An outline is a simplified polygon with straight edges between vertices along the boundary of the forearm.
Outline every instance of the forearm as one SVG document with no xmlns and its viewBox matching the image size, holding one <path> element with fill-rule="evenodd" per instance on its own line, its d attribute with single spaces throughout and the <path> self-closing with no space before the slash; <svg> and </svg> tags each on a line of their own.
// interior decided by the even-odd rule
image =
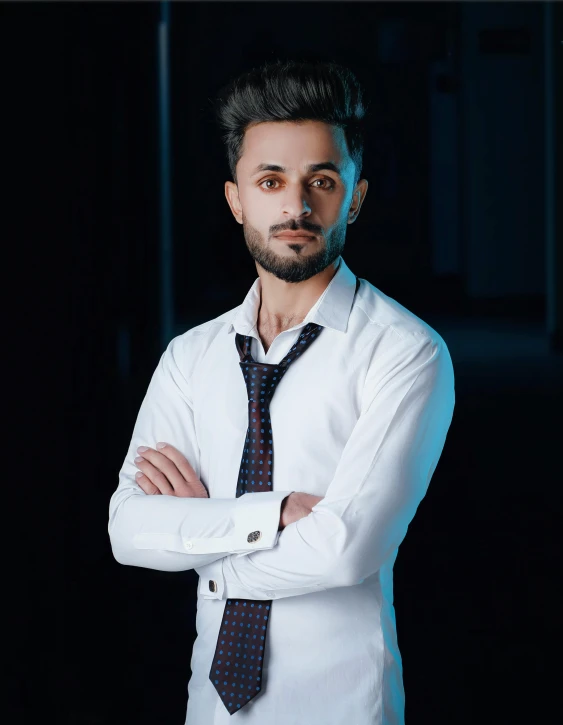
<svg viewBox="0 0 563 725">
<path fill-rule="evenodd" d="M 282 499 L 288 496 L 288 491 L 265 492 L 260 497 L 250 494 L 234 499 L 181 498 L 161 495 L 150 496 L 125 487 L 116 491 L 110 502 L 110 517 L 108 528 L 113 555 L 120 564 L 169 571 L 183 571 L 202 567 L 234 553 L 249 553 L 275 546 L 279 536 L 280 510 Z M 250 536 L 258 531 L 260 536 Z"/>
<path fill-rule="evenodd" d="M 371 405 L 368 401 L 344 449 L 323 501 L 313 507 L 312 513 L 284 529 L 275 548 L 247 556 L 231 556 L 209 565 L 208 569 L 218 581 L 216 598 L 235 597 L 267 600 L 358 584 L 375 573 L 394 556 L 427 489 L 440 457 L 451 421 L 455 402 L 451 359 L 444 344 L 425 341 L 392 380 L 393 384 L 378 390 Z"/>
<path fill-rule="evenodd" d="M 328 537 L 319 530 L 328 524 L 327 518 L 322 516 L 314 520 L 310 510 L 303 518 L 286 525 L 280 535 L 276 546 L 267 551 L 256 552 L 249 556 L 245 554 L 233 554 L 209 565 L 196 569 L 201 578 L 215 582 L 216 588 L 209 593 L 204 586 L 204 598 L 217 598 L 222 599 L 236 597 L 263 600 L 275 599 L 325 590 L 329 586 L 342 586 L 342 583 L 326 584 L 333 563 L 328 547 L 319 546 L 319 541 Z M 256 556 L 267 553 L 273 556 Z"/>
</svg>

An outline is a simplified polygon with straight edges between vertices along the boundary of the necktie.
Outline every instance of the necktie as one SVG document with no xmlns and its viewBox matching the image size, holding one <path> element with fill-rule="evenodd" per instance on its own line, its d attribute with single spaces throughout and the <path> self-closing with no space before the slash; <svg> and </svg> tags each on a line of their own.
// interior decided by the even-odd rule
<svg viewBox="0 0 563 725">
<path fill-rule="evenodd" d="M 324 328 L 316 323 L 309 323 L 303 329 L 297 341 L 279 364 L 256 363 L 250 353 L 251 337 L 237 334 L 235 340 L 240 359 L 240 365 L 247 388 L 249 421 L 238 478 L 236 498 L 248 492 L 258 492 L 272 490 L 273 459 L 273 441 L 269 408 L 273 394 L 291 364 L 296 361 L 315 340 Z M 221 624 L 215 653 L 209 676 L 223 703 L 231 715 L 253 699 L 261 690 L 261 676 L 267 629 L 272 601 L 244 599 L 227 599 Z"/>
</svg>

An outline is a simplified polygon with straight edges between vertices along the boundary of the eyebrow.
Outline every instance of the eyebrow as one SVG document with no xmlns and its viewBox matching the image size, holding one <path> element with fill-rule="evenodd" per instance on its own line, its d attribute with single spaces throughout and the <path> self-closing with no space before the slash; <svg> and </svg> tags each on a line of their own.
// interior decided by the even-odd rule
<svg viewBox="0 0 563 725">
<path fill-rule="evenodd" d="M 329 170 L 335 172 L 340 177 L 342 176 L 340 171 L 336 164 L 330 161 L 327 161 L 308 165 L 306 168 L 307 173 L 312 173 L 323 170 Z M 251 176 L 263 171 L 271 171 L 275 172 L 286 173 L 287 169 L 285 167 L 273 164 L 260 163 L 252 172 Z"/>
</svg>

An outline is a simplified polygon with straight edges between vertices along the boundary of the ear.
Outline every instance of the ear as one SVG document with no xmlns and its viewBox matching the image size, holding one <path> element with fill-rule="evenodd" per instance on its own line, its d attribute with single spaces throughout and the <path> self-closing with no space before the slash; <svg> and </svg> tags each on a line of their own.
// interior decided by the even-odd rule
<svg viewBox="0 0 563 725">
<path fill-rule="evenodd" d="M 349 212 L 349 223 L 353 223 L 357 218 L 366 195 L 368 187 L 368 181 L 365 179 L 361 179 L 358 183 L 355 190 L 354 190 L 352 202 Z"/>
<path fill-rule="evenodd" d="M 225 195 L 230 208 L 235 218 L 239 224 L 243 224 L 242 215 L 242 208 L 240 202 L 237 185 L 234 182 L 228 181 L 225 184 Z"/>
</svg>

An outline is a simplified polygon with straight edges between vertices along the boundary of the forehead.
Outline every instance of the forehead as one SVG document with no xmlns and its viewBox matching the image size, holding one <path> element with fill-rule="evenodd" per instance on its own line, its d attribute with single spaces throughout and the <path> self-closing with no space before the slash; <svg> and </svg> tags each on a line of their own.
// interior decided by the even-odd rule
<svg viewBox="0 0 563 725">
<path fill-rule="evenodd" d="M 329 160 L 340 167 L 346 166 L 349 157 L 343 129 L 320 121 L 284 122 L 264 122 L 252 126 L 245 131 L 242 153 L 239 163 L 241 170 L 248 172 L 262 162 L 279 164 L 287 168 L 289 172 L 302 170 L 311 163 Z"/>
</svg>

